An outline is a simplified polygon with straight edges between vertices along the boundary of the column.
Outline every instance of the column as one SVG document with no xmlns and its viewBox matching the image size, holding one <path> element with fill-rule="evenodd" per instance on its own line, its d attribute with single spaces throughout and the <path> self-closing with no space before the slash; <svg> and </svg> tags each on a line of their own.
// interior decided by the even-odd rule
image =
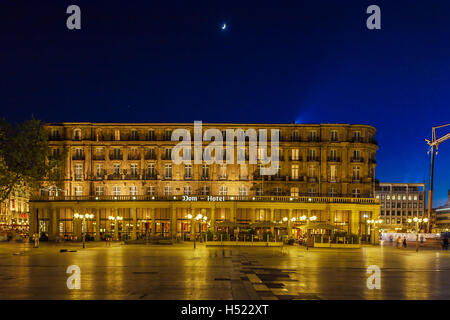
<svg viewBox="0 0 450 320">
<path fill-rule="evenodd" d="M 55 240 L 55 239 L 57 235 L 57 226 L 58 222 L 57 215 L 57 210 L 59 209 L 52 208 L 50 209 L 49 210 L 49 222 L 50 220 L 49 227 L 49 240 Z"/>
<path fill-rule="evenodd" d="M 130 212 L 131 218 L 132 227 L 131 240 L 136 240 L 137 237 L 136 234 L 137 219 L 136 208 L 130 208 Z"/>
<path fill-rule="evenodd" d="M 216 232 L 215 227 L 215 222 L 216 218 L 215 209 L 217 208 L 213 207 L 211 209 L 211 218 L 210 216 L 211 226 L 212 232 L 214 233 Z"/>
<path fill-rule="evenodd" d="M 31 212 L 29 218 L 29 233 L 30 239 L 37 231 L 37 221 L 38 209 L 36 208 L 31 208 Z"/>
<path fill-rule="evenodd" d="M 274 209 L 272 208 L 270 208 L 270 222 L 273 223 L 274 221 Z M 273 225 L 270 229 L 270 231 L 274 237 L 274 229 Z"/>
<path fill-rule="evenodd" d="M 191 221 L 191 225 L 190 240 L 192 240 L 193 242 L 195 235 L 195 230 L 196 232 L 195 227 L 196 227 L 195 222 L 195 215 L 196 217 L 195 209 L 192 209 L 191 212 L 192 217 Z"/>
<path fill-rule="evenodd" d="M 171 236 L 172 238 L 177 237 L 177 208 L 172 206 L 171 211 Z"/>
<path fill-rule="evenodd" d="M 254 208 L 250 208 L 250 218 L 252 225 L 255 221 L 255 210 Z"/>
<path fill-rule="evenodd" d="M 231 212 L 230 221 L 232 222 L 236 222 L 236 205 L 237 204 L 233 203 L 231 208 Z"/>
<path fill-rule="evenodd" d="M 101 240 L 100 233 L 100 226 L 101 228 L 100 221 L 100 210 L 98 209 L 93 209 L 94 215 L 96 220 L 95 237 L 95 241 L 99 241 Z"/>
<path fill-rule="evenodd" d="M 291 220 L 292 216 L 292 209 L 288 209 L 288 226 L 287 228 L 288 238 L 292 237 L 292 224 Z"/>
<path fill-rule="evenodd" d="M 155 208 L 151 208 L 150 211 L 151 209 L 151 238 L 153 238 L 155 237 L 156 229 L 155 212 Z"/>
<path fill-rule="evenodd" d="M 114 238 L 117 239 L 118 239 L 118 233 L 119 235 L 118 230 L 119 224 L 117 219 L 118 215 L 118 208 L 114 208 L 113 211 L 114 209 L 114 216 L 116 219 L 114 222 L 115 226 L 114 224 Z"/>
</svg>

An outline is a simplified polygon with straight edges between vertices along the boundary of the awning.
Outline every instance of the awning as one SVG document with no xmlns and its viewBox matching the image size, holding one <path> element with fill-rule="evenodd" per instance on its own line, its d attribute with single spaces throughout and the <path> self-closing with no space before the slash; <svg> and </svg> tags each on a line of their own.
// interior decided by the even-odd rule
<svg viewBox="0 0 450 320">
<path fill-rule="evenodd" d="M 239 224 L 234 222 L 228 221 L 222 221 L 224 222 L 220 222 L 216 223 L 216 227 L 244 227 L 247 225 Z"/>
<path fill-rule="evenodd" d="M 322 223 L 318 223 L 316 224 L 309 224 L 301 226 L 300 225 L 300 229 L 310 229 L 315 230 L 319 229 L 330 230 L 335 231 L 333 230 L 338 230 L 338 227 L 330 224 Z"/>
</svg>

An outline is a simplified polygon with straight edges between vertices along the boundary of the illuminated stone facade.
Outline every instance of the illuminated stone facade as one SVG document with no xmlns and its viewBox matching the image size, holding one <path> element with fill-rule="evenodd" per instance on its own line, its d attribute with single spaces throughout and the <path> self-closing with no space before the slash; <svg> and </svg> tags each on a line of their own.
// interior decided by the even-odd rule
<svg viewBox="0 0 450 320">
<path fill-rule="evenodd" d="M 102 234 L 113 233 L 131 238 L 139 237 L 143 233 L 177 236 L 191 231 L 193 221 L 186 221 L 188 212 L 203 212 L 211 228 L 218 229 L 216 225 L 228 221 L 243 225 L 261 221 L 281 224 L 289 235 L 296 235 L 295 228 L 302 224 L 300 217 L 317 216 L 319 222 L 337 224 L 350 233 L 363 234 L 366 227 L 361 217 L 369 212 L 372 218 L 378 217 L 379 207 L 374 196 L 374 183 L 377 145 L 375 139 L 376 128 L 364 125 L 330 124 L 307 125 L 300 124 L 203 124 L 203 130 L 214 128 L 223 132 L 228 129 L 267 129 L 269 137 L 272 129 L 280 130 L 279 154 L 280 160 L 277 174 L 270 176 L 260 176 L 258 164 L 174 164 L 171 158 L 171 149 L 179 142 L 171 141 L 172 132 L 179 127 L 193 132 L 193 124 L 142 124 L 63 123 L 47 125 L 53 153 L 68 151 L 64 166 L 64 191 L 45 193 L 37 196 L 32 203 L 34 218 L 45 222 L 44 229 L 51 236 L 80 234 L 80 229 L 73 220 L 74 211 L 94 213 L 96 219 L 87 222 L 87 231 L 93 233 L 96 239 L 100 239 Z M 114 220 L 108 220 L 115 216 L 124 217 L 116 229 Z M 248 160 L 249 147 L 247 142 L 244 159 Z M 207 222 L 201 227 L 206 230 Z M 202 142 L 205 147 L 210 142 Z"/>
</svg>

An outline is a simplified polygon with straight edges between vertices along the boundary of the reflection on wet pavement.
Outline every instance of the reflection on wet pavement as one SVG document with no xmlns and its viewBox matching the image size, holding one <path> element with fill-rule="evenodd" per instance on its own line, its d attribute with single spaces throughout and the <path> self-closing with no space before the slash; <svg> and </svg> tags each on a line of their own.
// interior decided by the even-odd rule
<svg viewBox="0 0 450 320">
<path fill-rule="evenodd" d="M 354 250 L 313 249 L 306 251 L 303 247 L 265 248 L 223 248 L 198 246 L 194 251 L 190 243 L 170 246 L 135 245 L 106 247 L 100 244 L 91 244 L 84 250 L 73 244 L 66 248 L 77 252 L 60 252 L 64 245 L 45 244 L 36 250 L 25 244 L 2 244 L 0 246 L 0 299 L 7 299 L 261 299 L 265 300 L 340 299 L 450 299 L 450 293 L 447 289 L 450 284 L 450 253 L 436 250 L 424 250 L 417 253 L 413 250 L 403 250 L 390 247 L 366 247 Z M 81 290 L 69 290 L 66 285 L 67 276 L 66 270 L 69 265 L 78 265 L 81 270 Z M 369 290 L 366 285 L 369 265 L 378 265 L 381 270 L 381 290 Z"/>
</svg>

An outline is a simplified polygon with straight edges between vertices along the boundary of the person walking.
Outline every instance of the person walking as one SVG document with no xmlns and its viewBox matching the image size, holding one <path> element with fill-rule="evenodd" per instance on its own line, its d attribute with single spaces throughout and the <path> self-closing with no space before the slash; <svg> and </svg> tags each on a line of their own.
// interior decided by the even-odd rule
<svg viewBox="0 0 450 320">
<path fill-rule="evenodd" d="M 407 246 L 407 244 L 406 235 L 403 239 L 403 248 L 406 248 Z"/>
<path fill-rule="evenodd" d="M 449 243 L 448 238 L 444 238 L 443 241 L 443 250 L 448 250 L 448 247 Z"/>
<path fill-rule="evenodd" d="M 398 248 L 398 250 L 401 246 L 402 241 L 400 236 L 398 236 L 398 238 L 396 240 L 396 248 Z"/>
</svg>

